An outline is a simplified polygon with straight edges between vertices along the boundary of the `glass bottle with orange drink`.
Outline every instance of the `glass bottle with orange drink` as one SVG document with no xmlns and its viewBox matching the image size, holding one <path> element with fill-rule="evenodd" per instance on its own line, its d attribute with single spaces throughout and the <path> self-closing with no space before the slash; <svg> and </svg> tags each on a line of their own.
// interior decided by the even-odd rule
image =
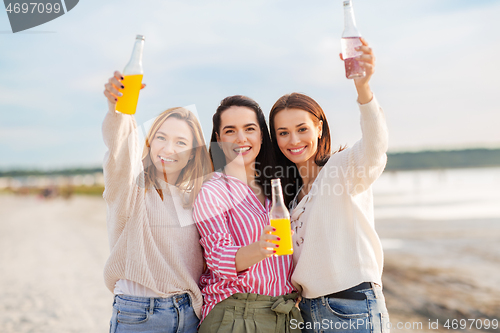
<svg viewBox="0 0 500 333">
<path fill-rule="evenodd" d="M 132 55 L 129 62 L 124 69 L 123 74 L 124 80 L 120 81 L 124 87 L 119 90 L 124 96 L 118 97 L 115 109 L 118 111 L 127 114 L 135 114 L 142 82 L 143 75 L 142 60 L 142 56 L 145 38 L 141 35 L 137 35 Z"/>
<path fill-rule="evenodd" d="M 291 233 L 291 229 L 289 212 L 284 203 L 280 179 L 271 179 L 272 191 L 272 207 L 269 214 L 270 219 L 270 223 L 276 230 L 273 234 L 279 237 L 280 241 L 274 241 L 272 242 L 280 246 L 274 250 L 276 250 L 276 255 L 288 255 L 293 254 L 293 247 Z"/>
</svg>

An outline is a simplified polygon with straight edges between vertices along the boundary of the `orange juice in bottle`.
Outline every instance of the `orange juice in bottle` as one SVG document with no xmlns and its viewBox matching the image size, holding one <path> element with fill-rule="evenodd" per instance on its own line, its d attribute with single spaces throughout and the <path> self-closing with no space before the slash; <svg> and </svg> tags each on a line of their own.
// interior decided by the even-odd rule
<svg viewBox="0 0 500 333">
<path fill-rule="evenodd" d="M 125 88 L 118 87 L 123 96 L 119 97 L 114 110 L 127 114 L 135 114 L 142 82 L 143 75 L 142 62 L 142 55 L 145 37 L 141 35 L 137 35 L 136 40 L 130 61 L 126 66 L 123 73 L 124 80 L 120 81 Z"/>
<path fill-rule="evenodd" d="M 273 234 L 281 238 L 279 241 L 274 241 L 272 242 L 279 245 L 279 247 L 274 249 L 276 250 L 276 255 L 288 255 L 293 254 L 293 247 L 291 233 L 291 229 L 289 212 L 284 203 L 280 179 L 272 179 L 271 183 L 272 187 L 272 207 L 269 214 L 270 218 L 270 223 L 276 230 Z"/>
</svg>

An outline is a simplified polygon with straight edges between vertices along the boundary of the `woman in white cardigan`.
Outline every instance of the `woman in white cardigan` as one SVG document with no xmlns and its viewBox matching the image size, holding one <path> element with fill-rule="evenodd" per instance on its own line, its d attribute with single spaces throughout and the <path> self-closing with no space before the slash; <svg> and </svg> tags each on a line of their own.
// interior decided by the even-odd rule
<svg viewBox="0 0 500 333">
<path fill-rule="evenodd" d="M 303 332 L 343 331 L 364 332 L 387 332 L 389 320 L 381 287 L 382 283 L 383 255 L 380 241 L 374 227 L 373 204 L 371 185 L 380 175 L 385 167 L 388 138 L 387 129 L 384 115 L 369 87 L 369 81 L 374 72 L 374 54 L 363 39 L 363 45 L 358 49 L 364 53 L 358 58 L 367 75 L 354 81 L 358 94 L 358 103 L 361 115 L 362 138 L 350 148 L 342 147 L 332 155 L 329 129 L 325 114 L 317 102 L 305 95 L 296 93 L 282 96 L 273 106 L 270 113 L 271 135 L 279 163 L 284 169 L 283 190 L 291 211 L 291 219 L 294 236 L 294 257 L 295 268 L 292 278 L 293 284 L 301 291 L 302 299 L 299 304 L 304 320 Z"/>
</svg>

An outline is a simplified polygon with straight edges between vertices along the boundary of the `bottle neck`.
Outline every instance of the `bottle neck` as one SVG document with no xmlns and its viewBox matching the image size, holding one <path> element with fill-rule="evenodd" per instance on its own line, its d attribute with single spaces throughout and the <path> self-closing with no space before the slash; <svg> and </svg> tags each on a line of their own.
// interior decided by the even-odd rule
<svg viewBox="0 0 500 333">
<path fill-rule="evenodd" d="M 139 40 L 139 39 L 135 42 L 132 54 L 129 62 L 126 66 L 124 70 L 124 74 L 126 75 L 135 74 L 143 74 L 142 65 L 142 57 L 144 44 L 144 40 Z"/>
<path fill-rule="evenodd" d="M 285 206 L 284 203 L 283 196 L 281 188 L 281 186 L 277 185 L 279 186 L 272 186 L 272 203 L 273 207 L 280 206 Z"/>
<path fill-rule="evenodd" d="M 361 37 L 361 35 L 356 26 L 355 20 L 354 13 L 351 1 L 344 1 L 344 30 L 342 36 L 343 37 Z"/>
</svg>

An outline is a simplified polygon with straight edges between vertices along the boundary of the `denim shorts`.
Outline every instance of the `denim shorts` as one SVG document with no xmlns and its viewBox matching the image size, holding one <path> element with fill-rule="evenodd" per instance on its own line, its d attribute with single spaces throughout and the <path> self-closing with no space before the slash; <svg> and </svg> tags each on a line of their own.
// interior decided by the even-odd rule
<svg viewBox="0 0 500 333">
<path fill-rule="evenodd" d="M 362 300 L 322 297 L 311 299 L 303 298 L 299 304 L 304 321 L 304 325 L 302 328 L 303 333 L 335 332 L 378 333 L 388 333 L 390 329 L 389 317 L 381 287 L 373 283 L 374 288 L 358 290 L 356 292 L 365 294 L 367 298 Z"/>
<path fill-rule="evenodd" d="M 194 311 L 190 297 L 187 293 L 173 296 L 169 298 L 155 298 L 139 297 L 124 295 L 115 295 L 113 306 L 113 312 L 110 324 L 110 333 L 140 332 L 155 333 L 182 333 L 180 332 L 196 333 L 199 320 Z"/>
</svg>

